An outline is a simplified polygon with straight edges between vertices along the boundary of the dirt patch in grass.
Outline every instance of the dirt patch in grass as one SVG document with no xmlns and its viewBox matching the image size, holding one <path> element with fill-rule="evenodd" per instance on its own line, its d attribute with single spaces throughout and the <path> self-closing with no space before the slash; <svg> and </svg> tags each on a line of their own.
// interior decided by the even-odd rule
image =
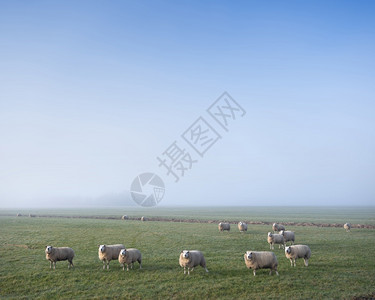
<svg viewBox="0 0 375 300">
<path fill-rule="evenodd" d="M 375 292 L 373 293 L 372 294 L 363 296 L 355 297 L 351 298 L 354 300 L 375 300 Z"/>
<path fill-rule="evenodd" d="M 30 249 L 29 248 L 27 245 L 23 244 L 5 244 L 5 247 L 14 248 L 12 247 L 17 247 L 26 249 Z"/>
</svg>

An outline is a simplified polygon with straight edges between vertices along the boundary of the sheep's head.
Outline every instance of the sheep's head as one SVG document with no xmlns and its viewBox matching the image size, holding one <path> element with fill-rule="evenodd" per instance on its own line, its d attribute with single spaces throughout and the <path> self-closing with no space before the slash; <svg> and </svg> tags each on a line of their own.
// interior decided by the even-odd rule
<svg viewBox="0 0 375 300">
<path fill-rule="evenodd" d="M 120 252 L 120 255 L 124 257 L 128 254 L 127 253 L 126 249 L 122 249 Z"/>
<path fill-rule="evenodd" d="M 246 258 L 249 260 L 251 260 L 253 256 L 253 255 L 252 251 L 247 251 L 246 254 Z"/>
<path fill-rule="evenodd" d="M 100 245 L 99 247 L 99 251 L 102 253 L 104 253 L 106 249 L 106 245 Z"/>
<path fill-rule="evenodd" d="M 190 254 L 188 250 L 184 250 L 180 253 L 182 253 L 183 258 L 188 259 L 189 258 L 189 254 Z"/>
<path fill-rule="evenodd" d="M 279 233 L 279 234 L 284 235 L 284 230 L 281 230 Z"/>
<path fill-rule="evenodd" d="M 268 237 L 272 237 L 272 233 L 270 232 L 268 232 Z"/>
<path fill-rule="evenodd" d="M 51 246 L 46 246 L 45 253 L 50 254 L 52 252 L 52 248 L 54 247 Z"/>
<path fill-rule="evenodd" d="M 292 249 L 291 248 L 290 246 L 286 248 L 285 251 L 286 253 L 290 254 Z"/>
</svg>

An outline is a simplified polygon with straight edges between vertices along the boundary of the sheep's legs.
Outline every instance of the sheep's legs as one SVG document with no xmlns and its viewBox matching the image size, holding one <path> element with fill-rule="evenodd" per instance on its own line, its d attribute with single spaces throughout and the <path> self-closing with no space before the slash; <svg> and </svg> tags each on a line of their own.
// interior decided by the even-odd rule
<svg viewBox="0 0 375 300">
<path fill-rule="evenodd" d="M 105 270 L 106 263 L 107 262 L 103 261 L 103 270 Z"/>
<path fill-rule="evenodd" d="M 52 261 L 50 261 L 50 269 L 52 269 Z"/>
<path fill-rule="evenodd" d="M 186 267 L 184 267 L 184 274 L 186 274 Z"/>
<path fill-rule="evenodd" d="M 274 270 L 277 276 L 279 275 L 278 271 L 276 270 Z M 271 268 L 269 275 L 272 275 L 272 270 Z"/>
<path fill-rule="evenodd" d="M 256 276 L 256 270 L 254 268 L 253 273 L 253 275 Z"/>
<path fill-rule="evenodd" d="M 207 268 L 205 266 L 205 271 L 208 273 L 209 272 Z"/>
<path fill-rule="evenodd" d="M 291 265 L 292 267 L 293 265 L 293 259 L 290 259 Z"/>
<path fill-rule="evenodd" d="M 53 269 L 56 269 L 56 262 L 53 262 Z"/>
</svg>

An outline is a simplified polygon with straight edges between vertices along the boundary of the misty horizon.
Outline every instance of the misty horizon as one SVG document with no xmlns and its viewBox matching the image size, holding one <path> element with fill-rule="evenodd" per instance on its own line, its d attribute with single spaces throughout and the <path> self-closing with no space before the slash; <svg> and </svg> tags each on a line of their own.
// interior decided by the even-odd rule
<svg viewBox="0 0 375 300">
<path fill-rule="evenodd" d="M 104 3 L 12 2 L 0 3 L 0 79 L 0 207 L 35 207 L 136 205 L 133 199 L 144 205 L 235 206 L 247 205 L 252 206 L 372 206 L 375 202 L 375 145 L 374 56 L 375 50 L 373 4 L 369 2 L 328 4 L 324 2 L 284 3 L 274 2 L 270 5 L 259 3 L 187 3 L 121 2 Z M 137 185 L 137 179 L 151 172 L 159 181 L 153 186 Z M 179 161 L 166 162 L 174 151 L 179 151 Z M 201 130 L 199 148 L 196 140 L 197 129 Z M 201 136 L 209 129 L 210 136 Z M 224 100 L 232 105 L 230 110 Z"/>
</svg>

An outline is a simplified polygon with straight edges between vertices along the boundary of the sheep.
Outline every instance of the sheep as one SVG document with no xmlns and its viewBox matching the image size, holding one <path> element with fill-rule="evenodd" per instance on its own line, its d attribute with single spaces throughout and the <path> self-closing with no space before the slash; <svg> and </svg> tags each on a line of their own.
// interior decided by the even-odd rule
<svg viewBox="0 0 375 300">
<path fill-rule="evenodd" d="M 280 234 L 284 236 L 285 241 L 285 245 L 288 241 L 291 241 L 291 244 L 294 244 L 295 238 L 295 233 L 292 231 L 286 231 L 282 230 L 281 232 L 280 230 Z"/>
<path fill-rule="evenodd" d="M 270 249 L 274 249 L 274 244 L 279 244 L 279 250 L 281 245 L 284 249 L 285 247 L 285 240 L 283 235 L 279 234 L 273 234 L 270 232 L 268 232 L 268 235 L 267 240 L 270 245 Z"/>
<path fill-rule="evenodd" d="M 272 227 L 273 232 L 278 232 L 282 230 L 285 230 L 285 227 L 284 226 L 280 224 L 274 223 Z"/>
<path fill-rule="evenodd" d="M 109 264 L 112 259 L 118 259 L 119 254 L 122 249 L 125 249 L 125 246 L 122 244 L 116 244 L 114 245 L 99 245 L 98 255 L 100 260 L 103 261 L 103 270 L 104 270 L 106 265 L 107 265 L 107 269 L 109 269 Z"/>
<path fill-rule="evenodd" d="M 248 231 L 247 230 L 247 224 L 243 222 L 240 221 L 238 224 L 238 228 L 240 232 Z"/>
<path fill-rule="evenodd" d="M 20 217 L 23 215 L 21 213 L 16 213 L 18 214 L 15 216 Z"/>
<path fill-rule="evenodd" d="M 227 223 L 220 222 L 218 225 L 219 232 L 220 231 L 226 231 L 224 230 L 230 231 L 230 225 L 231 224 Z"/>
<path fill-rule="evenodd" d="M 351 224 L 349 223 L 345 223 L 344 225 L 344 229 L 348 232 L 350 232 L 351 226 Z"/>
<path fill-rule="evenodd" d="M 195 267 L 199 265 L 203 267 L 207 273 L 209 272 L 206 266 L 206 262 L 204 256 L 202 252 L 197 250 L 184 250 L 180 252 L 179 262 L 180 266 L 184 268 L 184 274 L 186 274 L 186 266 L 188 270 L 188 275 L 190 275 L 190 271 L 193 271 Z"/>
<path fill-rule="evenodd" d="M 140 251 L 134 248 L 130 248 L 128 249 L 122 249 L 120 252 L 118 256 L 118 260 L 120 264 L 123 268 L 124 271 L 125 269 L 125 263 L 127 266 L 127 271 L 129 271 L 129 266 L 130 264 L 132 270 L 133 266 L 133 263 L 137 261 L 138 261 L 140 269 L 142 269 L 142 256 Z"/>
<path fill-rule="evenodd" d="M 127 215 L 123 215 L 121 219 L 123 220 L 127 220 L 128 218 L 128 216 Z"/>
<path fill-rule="evenodd" d="M 37 216 L 33 214 L 29 214 L 29 217 L 35 217 Z"/>
<path fill-rule="evenodd" d="M 274 270 L 277 276 L 278 274 L 279 276 L 278 270 L 277 272 L 278 262 L 276 256 L 273 252 L 267 251 L 247 251 L 244 255 L 245 265 L 246 263 L 247 268 L 252 269 L 253 269 L 253 275 L 256 276 L 256 270 L 259 269 L 269 268 L 270 270 L 270 275 L 272 274 L 272 270 Z"/>
<path fill-rule="evenodd" d="M 295 246 L 290 246 L 286 247 L 285 252 L 285 254 L 286 258 L 290 259 L 291 265 L 292 267 L 294 262 L 294 268 L 296 265 L 296 259 L 300 258 L 304 258 L 304 263 L 307 268 L 308 264 L 308 260 L 311 256 L 311 252 L 310 248 L 306 245 L 293 245 Z"/>
<path fill-rule="evenodd" d="M 57 261 L 61 261 L 68 260 L 69 263 L 68 268 L 75 265 L 73 265 L 73 259 L 75 255 L 75 254 L 72 248 L 66 247 L 58 247 L 46 246 L 45 250 L 46 258 L 46 259 L 50 261 L 50 268 L 51 270 L 53 265 L 53 269 L 56 269 L 56 263 Z"/>
<path fill-rule="evenodd" d="M 144 216 L 142 216 L 141 219 L 141 221 L 147 221 L 147 218 Z"/>
</svg>

